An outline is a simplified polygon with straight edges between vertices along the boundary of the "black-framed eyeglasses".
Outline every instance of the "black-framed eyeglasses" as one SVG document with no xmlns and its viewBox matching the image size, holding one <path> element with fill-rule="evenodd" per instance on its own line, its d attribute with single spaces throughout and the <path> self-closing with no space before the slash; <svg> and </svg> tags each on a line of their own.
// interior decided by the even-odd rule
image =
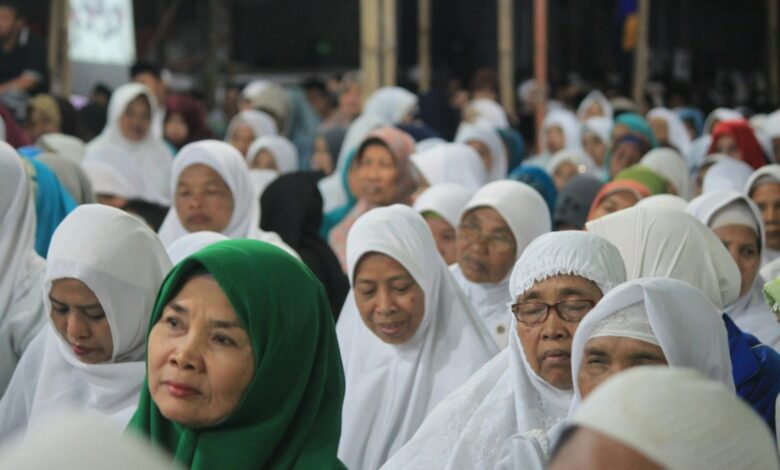
<svg viewBox="0 0 780 470">
<path fill-rule="evenodd" d="M 518 322 L 528 326 L 536 325 L 545 322 L 549 315 L 550 310 L 554 309 L 559 317 L 563 320 L 568 322 L 575 323 L 579 322 L 594 306 L 596 302 L 589 299 L 576 299 L 563 301 L 552 304 L 537 301 L 519 302 L 511 305 L 511 310 Z"/>
</svg>

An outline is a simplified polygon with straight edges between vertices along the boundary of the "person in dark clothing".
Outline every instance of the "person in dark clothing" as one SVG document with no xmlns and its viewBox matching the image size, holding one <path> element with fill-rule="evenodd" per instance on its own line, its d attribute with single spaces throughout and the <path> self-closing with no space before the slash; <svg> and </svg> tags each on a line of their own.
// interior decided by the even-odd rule
<svg viewBox="0 0 780 470">
<path fill-rule="evenodd" d="M 22 117 L 25 110 L 27 97 L 46 90 L 47 75 L 46 54 L 43 41 L 26 27 L 25 19 L 21 0 L 0 0 L 0 101 L 13 110 L 18 119 Z"/>
</svg>

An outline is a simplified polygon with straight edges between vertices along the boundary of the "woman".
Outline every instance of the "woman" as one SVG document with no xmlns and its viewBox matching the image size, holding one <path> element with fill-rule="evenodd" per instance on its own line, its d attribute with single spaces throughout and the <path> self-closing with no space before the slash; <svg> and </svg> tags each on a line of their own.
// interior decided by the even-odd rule
<svg viewBox="0 0 780 470">
<path fill-rule="evenodd" d="M 772 164 L 761 168 L 752 174 L 745 186 L 744 193 L 753 200 L 760 209 L 766 233 L 766 249 L 762 254 L 764 265 L 780 258 L 780 165 Z"/>
<path fill-rule="evenodd" d="M 315 138 L 314 145 L 314 151 L 310 160 L 310 169 L 314 171 L 322 171 L 326 177 L 333 173 L 338 163 L 338 157 L 346 135 L 346 129 L 338 127 L 334 127 L 323 131 Z"/>
<path fill-rule="evenodd" d="M 56 231 L 49 251 L 44 282 L 44 300 L 49 321 L 26 350 L 0 404 L 0 440 L 23 431 L 34 422 L 43 421 L 59 410 L 73 408 L 109 416 L 120 428 L 125 426 L 135 410 L 144 374 L 144 333 L 157 292 L 171 266 L 169 258 L 156 235 L 141 221 L 119 210 L 99 205 L 85 205 L 77 209 L 66 218 Z"/>
<path fill-rule="evenodd" d="M 286 138 L 279 136 L 264 136 L 255 140 L 250 146 L 245 156 L 247 164 L 250 169 L 264 170 L 275 170 L 282 174 L 298 171 L 299 165 L 299 159 L 298 152 L 294 145 Z"/>
<path fill-rule="evenodd" d="M 613 108 L 609 101 L 600 90 L 593 90 L 581 101 L 577 109 L 577 117 L 583 122 L 595 117 L 603 117 L 611 120 L 613 117 Z"/>
<path fill-rule="evenodd" d="M 497 181 L 487 185 L 475 193 L 461 214 L 457 232 L 457 264 L 451 267 L 454 276 L 502 350 L 506 346 L 508 339 L 509 320 L 505 307 L 509 300 L 508 283 L 513 264 L 534 239 L 551 230 L 550 211 L 544 200 L 532 187 L 516 181 Z"/>
<path fill-rule="evenodd" d="M 349 289 L 348 279 L 342 271 L 337 258 L 325 241 L 319 235 L 319 228 L 323 219 L 322 208 L 322 199 L 316 185 L 321 175 L 311 172 L 298 172 L 281 176 L 267 187 L 260 198 L 261 208 L 261 229 L 277 234 L 300 255 L 301 259 L 312 271 L 323 284 L 329 300 L 332 312 L 337 316 L 340 312 Z"/>
<path fill-rule="evenodd" d="M 580 145 L 581 124 L 575 114 L 570 111 L 563 109 L 552 109 L 546 114 L 542 123 L 542 127 L 538 135 L 540 145 L 541 153 L 531 158 L 523 164 L 546 168 L 551 157 L 558 152 L 565 149 L 578 149 Z"/>
<path fill-rule="evenodd" d="M 413 154 L 410 159 L 425 180 L 426 186 L 433 186 L 441 184 L 457 184 L 475 191 L 488 182 L 488 175 L 478 152 L 469 145 L 461 143 L 443 143 L 432 148 Z"/>
<path fill-rule="evenodd" d="M 752 129 L 748 123 L 743 119 L 719 122 L 714 128 L 712 132 L 712 143 L 709 149 L 710 154 L 714 153 L 723 154 L 735 159 L 740 160 L 750 165 L 753 169 L 757 169 L 767 164 L 767 158 Z"/>
<path fill-rule="evenodd" d="M 207 230 L 221 233 L 231 238 L 251 238 L 272 243 L 295 255 L 294 251 L 275 233 L 262 231 L 259 227 L 260 212 L 258 199 L 255 194 L 244 159 L 236 149 L 225 143 L 214 140 L 191 143 L 181 150 L 174 162 L 171 199 L 173 203 L 159 231 L 160 238 L 166 247 L 188 233 Z"/>
<path fill-rule="evenodd" d="M 556 189 L 560 191 L 572 177 L 579 175 L 587 175 L 595 177 L 602 177 L 601 173 L 595 164 L 586 153 L 581 150 L 564 149 L 553 155 L 547 167 L 547 172 L 554 180 Z"/>
<path fill-rule="evenodd" d="M 686 199 L 690 199 L 690 180 L 687 166 L 682 156 L 677 152 L 668 148 L 660 148 L 649 151 L 640 161 L 640 165 L 644 166 L 665 179 L 669 185 L 670 192 Z"/>
<path fill-rule="evenodd" d="M 89 151 L 107 144 L 111 144 L 121 147 L 130 154 L 131 159 L 142 175 L 144 184 L 143 193 L 147 199 L 161 205 L 169 205 L 170 181 L 172 155 L 162 140 L 155 137 L 151 129 L 152 116 L 157 112 L 157 102 L 150 90 L 143 85 L 136 83 L 130 83 L 117 88 L 112 94 L 108 111 L 108 122 L 100 135 L 88 144 L 87 149 Z"/>
<path fill-rule="evenodd" d="M 607 118 L 595 117 L 587 120 L 583 123 L 582 128 L 581 144 L 583 149 L 591 158 L 599 168 L 604 168 L 607 152 L 611 147 L 610 133 L 612 125 L 612 120 Z"/>
<path fill-rule="evenodd" d="M 554 230 L 558 231 L 565 230 L 582 230 L 587 220 L 589 210 L 604 184 L 597 179 L 586 176 L 574 176 L 559 194 L 556 203 L 553 219 Z"/>
<path fill-rule="evenodd" d="M 0 396 L 4 392 L 21 356 L 45 320 L 43 300 L 40 294 L 40 289 L 43 283 L 45 262 L 34 250 L 36 218 L 33 191 L 24 170 L 21 159 L 10 145 L 0 141 L 0 261 L 3 271 L 0 283 Z"/>
<path fill-rule="evenodd" d="M 263 136 L 279 134 L 277 125 L 272 116 L 262 111 L 250 110 L 242 111 L 232 118 L 226 131 L 224 141 L 230 144 L 238 150 L 241 155 L 245 155 L 249 149 L 252 142 Z"/>
<path fill-rule="evenodd" d="M 711 229 L 726 247 L 739 268 L 741 277 L 740 297 L 726 309 L 726 313 L 742 330 L 755 336 L 764 344 L 768 345 L 776 350 L 780 350 L 780 326 L 765 303 L 762 293 L 763 280 L 758 276 L 762 253 L 765 248 L 765 232 L 759 209 L 751 200 L 739 192 L 730 190 L 709 192 L 697 198 L 689 204 L 688 211 Z"/>
<path fill-rule="evenodd" d="M 680 117 L 673 111 L 667 108 L 660 107 L 655 108 L 648 112 L 647 117 L 654 135 L 660 146 L 671 147 L 682 155 L 687 155 L 690 150 L 691 144 L 691 139 L 685 125 Z"/>
<path fill-rule="evenodd" d="M 505 178 L 508 171 L 508 159 L 506 149 L 500 136 L 496 130 L 483 124 L 472 124 L 464 123 L 459 128 L 455 138 L 455 142 L 465 144 L 476 150 L 480 157 L 487 173 L 487 182 L 497 181 Z"/>
<path fill-rule="evenodd" d="M 235 469 L 266 468 L 343 468 L 336 456 L 344 382 L 336 337 L 325 293 L 311 272 L 280 249 L 255 240 L 231 240 L 211 245 L 178 264 L 166 278 L 152 312 L 147 344 L 147 373 L 137 410 L 128 427 L 171 454 L 174 462 L 186 468 L 199 469 L 227 467 Z"/>
<path fill-rule="evenodd" d="M 437 404 L 498 352 L 497 347 L 438 255 L 431 235 L 421 217 L 408 207 L 396 205 L 375 210 L 360 218 L 349 235 L 348 254 L 352 290 L 339 320 L 338 332 L 347 382 L 339 456 L 349 468 L 378 468 L 413 435 L 426 416 Z"/>
<path fill-rule="evenodd" d="M 576 306 L 578 318 L 587 317 L 589 309 L 606 293 L 625 280 L 625 271 L 617 249 L 602 238 L 581 232 L 563 232 L 543 235 L 532 243 L 515 265 L 510 284 L 512 302 L 542 302 L 556 306 L 555 313 L 547 309 L 541 324 L 527 325 L 525 314 L 520 324 L 517 307 L 513 307 L 512 333 L 509 346 L 472 376 L 467 382 L 443 401 L 429 416 L 411 441 L 389 460 L 384 469 L 438 469 L 493 468 L 502 444 L 513 434 L 538 429 L 544 432 L 566 416 L 571 395 L 571 372 L 569 358 L 572 336 L 579 320 L 561 317 L 562 303 L 573 301 L 586 307 Z"/>
<path fill-rule="evenodd" d="M 461 185 L 446 183 L 433 186 L 422 192 L 415 202 L 413 208 L 423 216 L 434 238 L 438 251 L 448 266 L 457 262 L 456 231 L 460 214 L 475 192 Z"/>
<path fill-rule="evenodd" d="M 417 110 L 418 102 L 417 96 L 408 90 L 398 87 L 384 87 L 373 92 L 366 100 L 363 109 L 363 113 L 376 116 L 381 118 L 385 121 L 394 125 L 411 123 Z"/>
<path fill-rule="evenodd" d="M 595 220 L 618 211 L 632 207 L 638 203 L 639 201 L 652 195 L 652 193 L 646 186 L 639 182 L 631 179 L 625 179 L 611 182 L 603 186 L 595 197 L 589 211 L 586 221 L 590 221 Z"/>
<path fill-rule="evenodd" d="M 174 147 L 177 151 L 186 145 L 193 142 L 213 138 L 213 134 L 206 124 L 206 112 L 203 104 L 191 96 L 184 94 L 176 94 L 168 97 L 165 101 L 165 115 L 163 125 L 164 136 L 167 142 Z"/>
<path fill-rule="evenodd" d="M 347 273 L 346 258 L 346 241 L 348 232 L 357 219 L 366 212 L 376 207 L 391 205 L 397 203 L 409 203 L 417 185 L 413 172 L 413 166 L 409 159 L 415 148 L 414 140 L 406 133 L 390 126 L 385 126 L 370 132 L 358 149 L 355 159 L 356 171 L 361 193 L 355 205 L 339 224 L 332 229 L 328 235 L 329 243 L 339 259 L 343 271 Z"/>
</svg>

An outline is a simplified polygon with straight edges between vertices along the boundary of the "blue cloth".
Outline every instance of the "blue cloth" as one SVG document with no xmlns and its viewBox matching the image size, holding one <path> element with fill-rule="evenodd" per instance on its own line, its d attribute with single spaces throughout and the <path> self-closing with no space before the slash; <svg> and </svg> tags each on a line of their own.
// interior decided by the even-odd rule
<svg viewBox="0 0 780 470">
<path fill-rule="evenodd" d="M 30 157 L 24 160 L 29 163 L 29 175 L 35 191 L 36 223 L 36 233 L 35 250 L 42 257 L 46 257 L 51 239 L 54 232 L 60 223 L 78 205 L 75 201 L 61 184 L 54 173 L 45 165 Z"/>
<path fill-rule="evenodd" d="M 354 159 L 357 154 L 357 147 L 345 155 L 346 160 L 342 172 L 340 176 L 342 185 L 347 197 L 347 202 L 343 205 L 326 213 L 323 218 L 322 225 L 320 229 L 320 237 L 327 241 L 329 232 L 347 216 L 357 203 L 357 200 L 350 190 L 348 182 L 349 171 Z"/>
<path fill-rule="evenodd" d="M 546 203 L 552 217 L 555 209 L 557 197 L 557 191 L 553 180 L 545 171 L 537 167 L 531 166 L 521 166 L 513 170 L 509 175 L 509 179 L 522 182 L 532 187 L 542 196 Z"/>
<path fill-rule="evenodd" d="M 509 161 L 508 167 L 510 170 L 519 166 L 522 162 L 526 155 L 526 149 L 525 142 L 521 134 L 517 130 L 509 128 L 504 129 L 498 128 L 497 130 L 503 141 L 508 151 Z"/>
<path fill-rule="evenodd" d="M 773 434 L 776 434 L 775 411 L 775 403 L 780 390 L 780 355 L 771 348 L 762 344 L 753 336 L 740 330 L 727 315 L 722 315 L 727 330 L 734 380 L 738 395 L 746 401 L 764 420 L 770 428 Z"/>
<path fill-rule="evenodd" d="M 703 113 L 699 109 L 692 107 L 682 107 L 676 109 L 677 115 L 684 121 L 692 123 L 695 131 L 696 137 L 700 137 L 703 131 L 704 119 L 705 119 Z"/>
</svg>

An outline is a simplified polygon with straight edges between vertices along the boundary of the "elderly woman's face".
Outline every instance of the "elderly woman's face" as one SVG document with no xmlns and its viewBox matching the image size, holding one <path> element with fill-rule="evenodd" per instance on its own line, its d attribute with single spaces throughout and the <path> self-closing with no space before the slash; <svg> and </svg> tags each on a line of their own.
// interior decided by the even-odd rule
<svg viewBox="0 0 780 470">
<path fill-rule="evenodd" d="M 640 162 L 642 156 L 641 150 L 636 143 L 628 141 L 624 141 L 617 144 L 612 154 L 609 171 L 612 178 L 614 178 L 620 171 Z"/>
<path fill-rule="evenodd" d="M 398 190 L 397 185 L 399 174 L 395 159 L 389 150 L 385 146 L 376 144 L 365 147 L 358 161 L 359 178 L 362 184 L 361 196 L 370 203 L 381 206 L 385 206 L 398 202 Z"/>
<path fill-rule="evenodd" d="M 148 341 L 148 387 L 152 398 L 164 417 L 186 427 L 201 428 L 215 425 L 229 416 L 239 404 L 253 377 L 255 366 L 252 344 L 249 335 L 221 288 L 211 276 L 196 276 L 186 282 L 181 290 L 166 306 L 159 320 L 151 330 Z"/>
<path fill-rule="evenodd" d="M 619 372 L 638 366 L 653 365 L 667 365 L 668 363 L 662 349 L 658 346 L 644 341 L 625 337 L 606 336 L 590 339 L 586 344 L 576 383 L 584 400 L 597 386 Z"/>
<path fill-rule="evenodd" d="M 235 126 L 235 128 L 229 139 L 229 143 L 235 147 L 242 155 L 246 154 L 251 144 L 256 137 L 252 128 L 245 124 L 241 123 Z"/>
<path fill-rule="evenodd" d="M 95 294 L 80 280 L 72 278 L 61 278 L 53 281 L 49 294 L 51 305 L 51 320 L 60 337 L 66 341 L 76 357 L 82 362 L 89 364 L 95 364 L 110 360 L 113 354 L 113 340 L 109 323 L 104 310 Z"/>
<path fill-rule="evenodd" d="M 747 294 L 752 288 L 760 267 L 761 261 L 758 236 L 752 227 L 738 224 L 730 224 L 713 229 L 714 232 L 726 247 L 739 268 L 741 276 L 741 289 L 740 296 Z"/>
<path fill-rule="evenodd" d="M 369 253 L 360 260 L 355 269 L 354 282 L 354 295 L 356 304 L 364 323 L 370 331 L 385 343 L 394 344 L 402 344 L 412 338 L 418 329 L 424 317 L 425 305 L 424 292 L 405 268 L 393 258 L 379 253 Z"/>
<path fill-rule="evenodd" d="M 567 390 L 572 388 L 571 356 L 572 340 L 580 319 L 604 296 L 600 289 L 594 282 L 578 276 L 564 275 L 552 277 L 536 283 L 515 301 L 525 310 L 531 311 L 530 306 L 544 304 L 553 305 L 558 304 L 556 308 L 547 307 L 547 313 L 529 323 L 517 321 L 517 332 L 527 360 L 533 371 L 549 384 L 559 389 Z"/>
<path fill-rule="evenodd" d="M 234 205 L 232 193 L 225 182 L 216 171 L 204 164 L 194 164 L 183 170 L 178 180 L 175 195 L 175 205 L 180 221 L 188 232 L 207 231 L 222 232 L 228 225 L 232 216 Z"/>
<path fill-rule="evenodd" d="M 125 138 L 131 141 L 139 141 L 144 139 L 149 132 L 151 124 L 151 107 L 149 101 L 143 94 L 134 99 L 128 104 L 119 120 L 119 126 L 122 133 Z"/>
<path fill-rule="evenodd" d="M 742 155 L 740 151 L 739 147 L 736 141 L 732 136 L 727 134 L 722 136 L 717 139 L 715 146 L 715 153 L 723 154 L 735 159 L 742 160 Z"/>
<path fill-rule="evenodd" d="M 456 241 L 457 251 L 457 261 L 464 275 L 469 281 L 477 283 L 496 283 L 502 281 L 514 265 L 517 248 L 516 241 L 512 232 L 505 220 L 496 210 L 488 207 L 480 207 L 471 210 L 463 215 L 457 233 Z"/>
</svg>

